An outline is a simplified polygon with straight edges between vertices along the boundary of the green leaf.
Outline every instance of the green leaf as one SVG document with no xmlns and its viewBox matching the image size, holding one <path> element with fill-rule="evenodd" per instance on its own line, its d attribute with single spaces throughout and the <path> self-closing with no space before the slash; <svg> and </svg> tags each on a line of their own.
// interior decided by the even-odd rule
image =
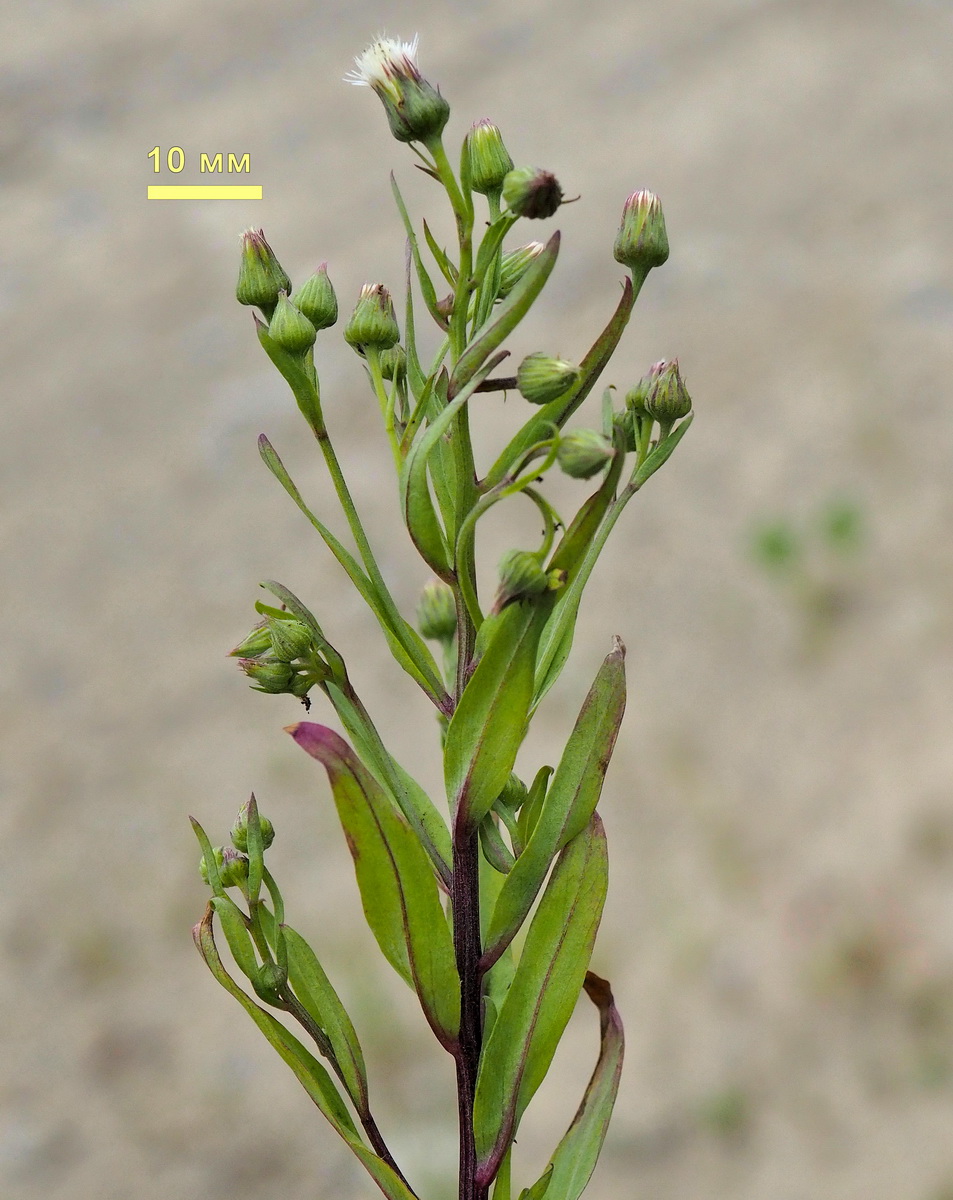
<svg viewBox="0 0 953 1200">
<path fill-rule="evenodd" d="M 561 428 L 569 417 L 581 404 L 597 381 L 612 355 L 628 322 L 637 295 L 630 279 L 626 279 L 622 297 L 609 323 L 580 364 L 581 372 L 579 380 L 565 395 L 542 407 L 518 432 L 499 456 L 484 480 L 484 490 L 489 490 L 506 477 L 512 464 L 534 445 L 550 436 L 552 424 Z"/>
<path fill-rule="evenodd" d="M 585 990 L 600 1012 L 600 1050 L 598 1060 L 580 1106 L 567 1132 L 559 1144 L 543 1178 L 548 1180 L 559 1200 L 578 1200 L 590 1179 L 603 1144 L 617 1094 L 624 1056 L 624 1035 L 621 1021 L 608 983 L 589 971 L 585 981 Z"/>
<path fill-rule="evenodd" d="M 497 309 L 491 319 L 477 334 L 461 355 L 452 372 L 450 384 L 450 395 L 455 396 L 467 383 L 474 373 L 501 344 L 525 316 L 546 282 L 555 264 L 559 252 L 560 236 L 558 230 L 552 236 L 544 249 L 531 264 L 524 275 Z"/>
<path fill-rule="evenodd" d="M 227 895 L 213 897 L 209 902 L 218 916 L 230 950 L 235 962 L 244 975 L 251 980 L 256 976 L 260 965 L 254 949 L 246 918 L 237 905 Z"/>
<path fill-rule="evenodd" d="M 535 657 L 541 622 L 540 611 L 530 602 L 514 602 L 497 617 L 484 652 L 468 682 L 448 726 L 444 748 L 445 781 L 452 812 L 458 829 L 478 826 L 506 785 L 524 737 L 535 679 Z"/>
<path fill-rule="evenodd" d="M 553 1170 L 549 1165 L 543 1175 L 530 1188 L 524 1189 L 520 1192 L 519 1200 L 542 1200 L 548 1188 L 552 1178 Z"/>
<path fill-rule="evenodd" d="M 474 1129 L 478 1162 L 477 1179 L 484 1185 L 492 1179 L 517 1130 L 521 1116 L 543 1080 L 582 987 L 604 903 L 607 883 L 607 862 L 604 831 L 599 817 L 594 814 L 588 827 L 568 844 L 560 855 L 532 921 L 511 986 L 481 1055 L 474 1104 Z"/>
<path fill-rule="evenodd" d="M 362 1050 L 350 1018 L 311 947 L 297 932 L 287 925 L 282 925 L 288 951 L 289 983 L 299 1001 L 327 1037 L 341 1072 L 342 1081 L 358 1111 L 364 1116 L 368 1113 L 367 1075 Z"/>
<path fill-rule="evenodd" d="M 634 489 L 641 487 L 669 458 L 693 421 L 694 414 L 690 413 L 666 438 L 659 443 L 633 475 L 632 484 Z"/>
<path fill-rule="evenodd" d="M 433 284 L 425 268 L 420 254 L 416 233 L 394 176 L 391 172 L 391 186 L 406 232 L 423 299 L 431 316 L 442 329 L 447 330 L 447 322 L 437 307 L 438 301 Z"/>
<path fill-rule="evenodd" d="M 442 274 L 451 288 L 455 288 L 457 280 L 457 270 L 445 252 L 437 243 L 425 219 L 422 226 L 428 246 Z"/>
<path fill-rule="evenodd" d="M 459 1028 L 460 994 L 451 937 L 430 860 L 402 814 L 396 811 L 384 792 L 344 740 L 329 728 L 308 721 L 287 727 L 296 743 L 326 768 L 338 813 L 352 855 L 366 919 L 385 957 L 416 991 L 425 1014 L 441 1044 L 454 1048 Z"/>
<path fill-rule="evenodd" d="M 312 1100 L 360 1160 L 388 1200 L 416 1200 L 415 1195 L 389 1164 L 372 1151 L 361 1141 L 350 1115 L 328 1072 L 280 1022 L 246 995 L 225 970 L 215 944 L 212 928 L 213 908 L 209 905 L 204 918 L 192 931 L 199 952 L 216 980 L 244 1007 L 255 1023 L 293 1072 Z"/>
<path fill-rule="evenodd" d="M 507 875 L 494 908 L 485 943 L 484 963 L 492 963 L 511 941 L 527 916 L 545 879 L 555 855 L 588 824 L 598 802 L 625 708 L 624 646 L 617 637 L 614 647 L 603 663 L 583 704 L 547 793 L 531 836 L 519 858 Z"/>
<path fill-rule="evenodd" d="M 450 834 L 444 819 L 422 787 L 385 748 L 377 730 L 346 677 L 341 687 L 329 680 L 325 689 L 359 757 L 414 829 L 431 859 L 439 877 L 449 889 L 451 875 L 450 864 L 452 854 Z"/>
<path fill-rule="evenodd" d="M 259 320 L 256 314 L 255 321 L 257 334 L 260 342 L 271 360 L 290 387 L 302 414 L 314 432 L 323 431 L 324 425 L 317 379 L 311 358 L 303 359 L 286 351 L 270 337 L 267 326 Z"/>
</svg>

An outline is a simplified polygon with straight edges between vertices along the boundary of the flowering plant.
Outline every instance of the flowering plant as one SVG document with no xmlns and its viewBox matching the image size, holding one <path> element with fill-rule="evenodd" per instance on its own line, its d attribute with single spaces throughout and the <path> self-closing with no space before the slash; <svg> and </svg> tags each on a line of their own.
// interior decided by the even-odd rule
<svg viewBox="0 0 953 1200">
<path fill-rule="evenodd" d="M 519 221 L 551 216 L 562 202 L 562 190 L 551 172 L 514 166 L 497 127 L 481 120 L 466 135 L 455 174 L 442 143 L 450 105 L 417 69 L 416 45 L 379 40 L 358 58 L 349 82 L 370 86 L 382 100 L 393 134 L 409 146 L 449 199 L 458 238 L 454 255 L 441 248 L 424 221 L 423 245 L 395 181 L 392 187 L 409 246 L 403 326 L 382 283 L 365 285 L 343 333 L 361 358 L 395 462 L 403 521 L 434 579 L 423 590 L 416 629 L 401 614 L 384 581 L 328 434 L 316 366 L 316 335 L 336 323 L 339 307 L 325 265 L 295 290 L 260 230 L 243 234 L 238 300 L 255 308 L 258 340 L 290 388 L 323 454 L 354 545 L 350 548 L 310 509 L 266 436 L 258 440 L 263 461 L 315 528 L 374 615 L 396 661 L 431 700 L 440 724 L 449 820 L 386 746 L 351 681 L 346 662 L 309 609 L 284 585 L 266 582 L 272 601 L 256 603 L 259 621 L 233 652 L 258 691 L 327 699 L 345 734 L 305 719 L 287 729 L 296 743 L 323 766 L 353 859 L 365 916 L 385 958 L 416 993 L 429 1027 L 455 1064 L 459 1114 L 459 1200 L 511 1200 L 512 1148 L 521 1118 L 545 1076 L 576 1001 L 584 989 L 600 1014 L 601 1052 L 574 1119 L 537 1182 L 519 1192 L 520 1200 L 577 1200 L 593 1171 L 615 1099 L 623 1056 L 623 1029 L 607 982 L 587 970 L 607 887 L 606 838 L 596 808 L 625 705 L 624 646 L 618 637 L 597 673 L 556 767 L 542 766 L 527 784 L 514 771 L 517 755 L 538 706 L 567 662 L 583 591 L 605 542 L 628 501 L 667 460 L 691 423 L 691 403 L 676 362 L 657 363 L 616 408 L 611 388 L 604 391 L 600 428 L 564 429 L 605 370 L 648 273 L 669 256 L 664 220 L 656 196 L 636 191 L 626 202 L 613 253 L 629 274 L 610 322 L 578 365 L 542 352 L 524 358 L 514 376 L 499 375 L 504 343 L 537 299 L 556 263 L 560 235 L 507 250 L 504 239 Z M 355 1028 L 310 945 L 286 920 L 281 892 L 264 859 L 275 832 L 251 796 L 231 832 L 231 846 L 215 848 L 195 821 L 211 900 L 193 934 L 214 977 L 244 1007 L 389 1200 L 410 1200 L 418 1194 L 389 1151 L 371 1110 L 366 1067 Z M 474 552 L 479 522 L 494 506 L 520 494 L 537 507 L 543 528 L 540 544 L 507 552 L 490 606 L 481 599 Z M 477 393 L 517 389 L 530 405 L 525 422 L 488 467 L 477 472 L 470 434 L 471 401 Z M 562 520 L 540 486 L 553 468 L 596 483 L 571 520 Z M 439 346 L 425 364 L 416 326 L 417 294 L 439 333 Z M 215 918 L 235 966 L 225 966 L 215 934 Z M 440 299 L 435 279 L 442 277 L 450 293 Z"/>
</svg>

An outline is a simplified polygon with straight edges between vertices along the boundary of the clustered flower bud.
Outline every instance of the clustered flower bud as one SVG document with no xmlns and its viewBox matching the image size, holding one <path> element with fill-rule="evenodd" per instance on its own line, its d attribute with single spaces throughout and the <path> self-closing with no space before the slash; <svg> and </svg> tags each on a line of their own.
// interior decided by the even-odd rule
<svg viewBox="0 0 953 1200">
<path fill-rule="evenodd" d="M 345 76 L 346 81 L 355 85 L 371 87 L 383 102 L 393 137 L 402 142 L 427 142 L 438 137 L 446 125 L 450 112 L 449 104 L 432 85 L 422 77 L 416 63 L 417 37 L 407 43 L 385 38 L 380 39 L 355 58 L 355 68 Z"/>
<path fill-rule="evenodd" d="M 631 194 L 625 202 L 621 224 L 614 245 L 614 256 L 617 261 L 633 270 L 646 274 L 653 268 L 662 265 L 669 258 L 669 245 L 662 208 L 658 197 L 650 191 L 640 190 Z"/>
<path fill-rule="evenodd" d="M 402 345 L 398 344 L 382 352 L 380 356 L 380 366 L 382 378 L 389 381 L 399 381 L 404 379 L 406 375 L 407 361 L 406 352 Z"/>
<path fill-rule="evenodd" d="M 553 173 L 537 168 L 525 167 L 511 170 L 503 180 L 502 197 L 507 208 L 516 216 L 537 219 L 550 217 L 558 210 L 563 198 L 562 190 Z"/>
<path fill-rule="evenodd" d="M 644 409 L 648 416 L 662 424 L 670 424 L 688 415 L 692 406 L 691 398 L 680 375 L 678 359 L 669 361 L 663 360 L 653 366 L 646 380 L 647 384 L 643 401 Z"/>
<path fill-rule="evenodd" d="M 500 192 L 505 178 L 513 168 L 514 164 L 503 142 L 500 129 L 486 118 L 473 125 L 466 139 L 466 149 L 468 157 L 471 187 L 474 191 L 484 195 Z"/>
<path fill-rule="evenodd" d="M 241 234 L 241 258 L 236 294 L 239 303 L 260 308 L 269 319 L 277 303 L 281 292 L 288 294 L 291 290 L 291 282 L 265 238 L 262 230 L 248 229 Z"/>
<path fill-rule="evenodd" d="M 417 608 L 417 620 L 421 634 L 426 638 L 444 643 L 452 642 L 456 632 L 456 609 L 453 591 L 444 581 L 433 579 L 424 586 Z"/>
<path fill-rule="evenodd" d="M 230 832 L 230 838 L 235 849 L 243 853 L 247 853 L 248 817 L 250 801 L 247 801 L 242 807 Z M 263 848 L 267 850 L 272 845 L 275 835 L 273 824 L 267 817 L 259 816 L 259 824 Z"/>
<path fill-rule="evenodd" d="M 313 345 L 316 339 L 316 328 L 306 316 L 289 300 L 285 294 L 281 292 L 268 327 L 268 335 L 278 345 L 290 354 L 302 357 Z"/>
<path fill-rule="evenodd" d="M 507 295 L 525 274 L 531 264 L 545 248 L 544 243 L 537 240 L 504 253 L 501 257 L 498 294 L 502 298 Z"/>
<path fill-rule="evenodd" d="M 567 361 L 552 357 L 537 351 L 523 359 L 517 371 L 517 387 L 523 397 L 533 404 L 544 405 L 564 395 L 577 381 L 580 375 L 579 367 Z"/>
<path fill-rule="evenodd" d="M 248 878 L 248 858 L 233 847 L 214 847 L 213 852 L 222 888 L 242 887 Z M 208 865 L 203 854 L 200 863 L 200 875 L 204 883 L 209 884 Z"/>
<path fill-rule="evenodd" d="M 355 348 L 375 347 L 382 352 L 398 344 L 400 334 L 390 294 L 383 284 L 364 284 L 357 304 L 344 330 L 345 341 Z"/>
<path fill-rule="evenodd" d="M 322 263 L 314 274 L 307 279 L 290 297 L 292 303 L 311 323 L 317 331 L 332 327 L 338 318 L 338 306 L 335 293 L 328 276 L 326 263 Z"/>
<path fill-rule="evenodd" d="M 573 431 L 560 438 L 557 453 L 559 465 L 564 472 L 573 478 L 588 479 L 604 468 L 615 455 L 615 450 L 611 442 L 601 433 L 594 430 L 582 429 Z"/>
<path fill-rule="evenodd" d="M 550 579 L 535 553 L 521 550 L 511 550 L 504 555 L 500 562 L 500 581 L 495 602 L 495 609 L 499 611 L 515 600 L 538 596 L 547 591 L 550 584 Z"/>
</svg>

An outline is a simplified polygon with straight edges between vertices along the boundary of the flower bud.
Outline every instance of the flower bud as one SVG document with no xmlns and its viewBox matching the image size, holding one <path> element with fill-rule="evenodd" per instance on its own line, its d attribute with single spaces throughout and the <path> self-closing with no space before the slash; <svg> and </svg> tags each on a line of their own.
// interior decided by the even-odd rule
<svg viewBox="0 0 953 1200">
<path fill-rule="evenodd" d="M 621 435 L 625 452 L 634 452 L 637 448 L 635 411 L 628 409 L 615 414 L 613 418 L 613 430 Z"/>
<path fill-rule="evenodd" d="M 648 377 L 648 386 L 644 401 L 644 408 L 648 415 L 661 424 L 669 424 L 689 414 L 692 404 L 690 396 L 680 376 L 678 359 L 669 361 L 660 361 L 653 366 Z"/>
<path fill-rule="evenodd" d="M 260 308 L 270 318 L 281 292 L 291 292 L 291 282 L 265 239 L 263 230 L 247 229 L 241 236 L 242 246 L 240 268 L 236 294 L 239 303 Z"/>
<path fill-rule="evenodd" d="M 499 297 L 504 297 L 508 294 L 524 275 L 531 264 L 545 248 L 543 243 L 539 241 L 534 241 L 501 255 L 499 286 Z"/>
<path fill-rule="evenodd" d="M 396 345 L 400 335 L 390 294 L 383 284 L 365 284 L 362 288 L 360 298 L 345 328 L 344 335 L 346 341 L 355 348 L 372 346 L 382 351 L 387 350 Z"/>
<path fill-rule="evenodd" d="M 517 370 L 517 387 L 523 397 L 533 404 L 544 405 L 566 393 L 576 383 L 581 373 L 577 366 L 567 361 L 551 357 L 541 352 L 536 352 L 523 359 Z"/>
<path fill-rule="evenodd" d="M 303 356 L 313 345 L 316 338 L 316 329 L 309 319 L 290 302 L 285 294 L 281 292 L 268 328 L 268 336 L 287 353 L 297 356 Z"/>
<path fill-rule="evenodd" d="M 358 86 L 369 86 L 375 91 L 384 105 L 391 131 L 396 139 L 403 142 L 428 141 L 439 136 L 446 125 L 450 111 L 448 103 L 432 85 L 422 77 L 416 63 L 417 37 L 405 44 L 385 37 L 380 39 L 355 58 L 355 68 L 344 77 L 346 81 Z"/>
<path fill-rule="evenodd" d="M 531 552 L 518 550 L 511 550 L 504 555 L 500 563 L 500 582 L 494 607 L 498 612 L 514 600 L 541 595 L 549 588 L 549 579 L 537 556 Z"/>
<path fill-rule="evenodd" d="M 281 999 L 280 993 L 287 981 L 288 970 L 274 962 L 264 962 L 251 979 L 252 986 L 258 997 L 267 1003 L 274 1005 L 280 1003 Z"/>
<path fill-rule="evenodd" d="M 263 620 L 255 625 L 252 629 L 234 649 L 229 652 L 230 656 L 242 658 L 254 658 L 269 652 L 271 648 L 271 640 L 267 622 Z"/>
<path fill-rule="evenodd" d="M 241 886 L 248 880 L 248 861 L 246 857 L 231 847 L 215 847 L 213 851 L 221 885 L 225 888 Z M 204 883 L 209 884 L 208 867 L 203 854 L 200 863 L 200 875 Z"/>
<path fill-rule="evenodd" d="M 428 582 L 424 587 L 418 604 L 417 613 L 418 626 L 422 635 L 426 638 L 445 643 L 451 642 L 456 632 L 456 608 L 453 592 L 449 585 L 437 579 Z"/>
<path fill-rule="evenodd" d="M 338 316 L 338 306 L 335 293 L 327 273 L 327 263 L 322 263 L 316 272 L 305 281 L 291 296 L 292 303 L 311 323 L 318 332 L 334 325 Z"/>
<path fill-rule="evenodd" d="M 658 197 L 652 192 L 641 190 L 630 195 L 624 205 L 622 220 L 614 245 L 614 256 L 617 261 L 633 270 L 647 274 L 654 267 L 660 266 L 669 258 L 669 245 L 662 208 Z"/>
<path fill-rule="evenodd" d="M 511 170 L 503 180 L 502 197 L 507 208 L 516 216 L 537 219 L 550 217 L 556 212 L 562 202 L 563 195 L 561 187 L 553 174 L 538 168 L 525 167 Z"/>
<path fill-rule="evenodd" d="M 504 180 L 514 164 L 503 142 L 500 129 L 486 118 L 473 125 L 466 139 L 466 148 L 469 161 L 471 187 L 474 191 L 484 195 L 500 191 Z"/>
<path fill-rule="evenodd" d="M 242 807 L 230 832 L 230 838 L 235 849 L 243 853 L 247 852 L 248 846 L 247 839 L 249 802 L 246 802 Z M 266 851 L 273 843 L 275 834 L 273 824 L 267 817 L 259 816 L 259 822 L 263 847 Z"/>
<path fill-rule="evenodd" d="M 626 393 L 625 400 L 627 411 L 638 417 L 647 416 L 645 401 L 654 377 L 650 374 L 645 376 L 631 389 Z"/>
<path fill-rule="evenodd" d="M 382 352 L 379 359 L 381 372 L 383 379 L 390 381 L 403 379 L 406 375 L 406 352 L 401 345 L 397 344 L 391 348 Z"/>
<path fill-rule="evenodd" d="M 557 452 L 559 465 L 564 472 L 573 478 L 588 479 L 604 468 L 615 455 L 615 450 L 611 442 L 602 434 L 594 430 L 582 429 L 573 431 L 560 438 Z"/>
<path fill-rule="evenodd" d="M 247 658 L 238 660 L 240 668 L 252 681 L 257 690 L 270 694 L 286 694 L 289 690 L 295 673 L 289 663 L 266 658 Z"/>
<path fill-rule="evenodd" d="M 275 658 L 282 662 L 291 663 L 308 653 L 312 645 L 312 635 L 310 630 L 300 622 L 294 619 L 288 620 L 271 618 L 267 622 L 272 650 Z"/>
</svg>

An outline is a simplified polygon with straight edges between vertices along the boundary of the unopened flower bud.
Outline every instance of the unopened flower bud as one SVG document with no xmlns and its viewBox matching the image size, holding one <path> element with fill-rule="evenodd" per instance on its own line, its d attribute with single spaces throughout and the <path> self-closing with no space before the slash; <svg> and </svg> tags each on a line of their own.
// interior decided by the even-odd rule
<svg viewBox="0 0 953 1200">
<path fill-rule="evenodd" d="M 298 620 L 271 619 L 267 622 L 273 654 L 277 660 L 288 663 L 292 662 L 308 653 L 312 645 L 312 635 L 310 630 Z"/>
<path fill-rule="evenodd" d="M 614 415 L 613 422 L 613 430 L 621 434 L 625 452 L 633 452 L 637 449 L 635 414 L 631 409 L 627 409 Z"/>
<path fill-rule="evenodd" d="M 261 965 L 251 980 L 252 986 L 259 998 L 270 1004 L 275 1004 L 281 1000 L 280 993 L 287 981 L 287 969 L 273 962 L 266 962 Z"/>
<path fill-rule="evenodd" d="M 248 880 L 248 859 L 232 847 L 215 847 L 213 851 L 221 885 L 225 888 L 241 886 Z M 208 865 L 203 854 L 200 863 L 200 875 L 204 883 L 209 884 Z"/>
<path fill-rule="evenodd" d="M 537 556 L 531 552 L 518 550 L 511 550 L 504 555 L 500 563 L 500 582 L 494 606 L 498 612 L 514 600 L 540 595 L 549 589 L 549 579 Z"/>
<path fill-rule="evenodd" d="M 397 344 L 400 335 L 390 294 L 383 284 L 365 284 L 362 288 L 360 298 L 345 328 L 344 335 L 346 342 L 356 348 L 372 346 L 382 351 L 389 349 Z"/>
<path fill-rule="evenodd" d="M 550 217 L 558 210 L 563 198 L 562 190 L 553 173 L 537 168 L 525 167 L 511 170 L 504 179 L 501 196 L 507 208 L 516 216 L 537 219 Z"/>
<path fill-rule="evenodd" d="M 242 658 L 254 658 L 269 652 L 271 648 L 271 640 L 267 622 L 263 620 L 254 626 L 251 630 L 234 649 L 229 652 L 231 656 Z"/>
<path fill-rule="evenodd" d="M 653 366 L 648 377 L 648 385 L 644 401 L 644 407 L 648 415 L 660 423 L 670 424 L 688 415 L 692 406 L 691 398 L 680 376 L 678 359 L 669 361 L 660 361 Z"/>
<path fill-rule="evenodd" d="M 292 303 L 311 323 L 318 332 L 334 325 L 338 316 L 338 306 L 335 292 L 328 276 L 326 263 L 322 263 L 316 272 L 305 281 L 291 296 Z"/>
<path fill-rule="evenodd" d="M 552 357 L 537 351 L 523 359 L 517 370 L 517 387 L 523 397 L 533 404 L 544 405 L 566 393 L 577 381 L 580 375 L 579 367 L 567 361 Z"/>
<path fill-rule="evenodd" d="M 234 847 L 239 851 L 243 853 L 247 852 L 248 846 L 247 839 L 249 802 L 246 802 L 242 807 L 230 832 L 230 838 Z M 267 850 L 273 843 L 275 834 L 273 824 L 267 817 L 259 816 L 259 823 L 263 848 Z"/>
<path fill-rule="evenodd" d="M 501 298 L 506 296 L 520 280 L 532 263 L 544 249 L 544 243 L 537 241 L 533 241 L 501 255 L 499 283 L 499 294 Z"/>
<path fill-rule="evenodd" d="M 412 42 L 405 43 L 385 38 L 380 39 L 355 58 L 355 68 L 344 77 L 346 81 L 355 85 L 372 87 L 384 105 L 391 131 L 396 139 L 403 142 L 428 141 L 439 136 L 446 125 L 450 111 L 448 103 L 432 85 L 421 76 L 416 62 L 417 40 L 416 35 Z"/>
<path fill-rule="evenodd" d="M 660 266 L 669 258 L 669 244 L 661 204 L 658 197 L 652 192 L 642 190 L 631 194 L 625 202 L 621 224 L 614 245 L 614 256 L 617 261 L 633 270 L 646 274 L 654 267 Z"/>
<path fill-rule="evenodd" d="M 638 417 L 646 416 L 645 400 L 648 394 L 653 378 L 651 374 L 645 376 L 631 389 L 626 393 L 625 400 L 627 411 Z"/>
<path fill-rule="evenodd" d="M 287 353 L 297 356 L 304 355 L 314 344 L 316 337 L 316 329 L 309 319 L 282 293 L 279 297 L 268 328 L 268 336 Z"/>
<path fill-rule="evenodd" d="M 249 678 L 257 690 L 270 694 L 283 694 L 288 692 L 295 672 L 289 663 L 271 659 L 255 658 L 239 659 L 239 667 Z"/>
<path fill-rule="evenodd" d="M 600 432 L 587 429 L 571 431 L 560 439 L 557 452 L 559 465 L 564 472 L 573 478 L 588 479 L 604 468 L 615 455 L 615 450 L 611 442 Z"/>
<path fill-rule="evenodd" d="M 379 359 L 382 378 L 389 381 L 402 380 L 406 375 L 406 352 L 402 345 L 398 344 L 382 352 Z"/>
<path fill-rule="evenodd" d="M 453 591 L 447 583 L 434 579 L 425 584 L 417 607 L 417 619 L 420 632 L 425 638 L 446 643 L 452 641 L 456 632 L 456 609 Z"/>
<path fill-rule="evenodd" d="M 240 268 L 236 294 L 239 303 L 260 308 L 269 319 L 277 303 L 280 292 L 288 293 L 291 289 L 291 281 L 266 241 L 262 230 L 247 229 L 241 236 L 242 246 Z"/>
<path fill-rule="evenodd" d="M 500 129 L 486 118 L 472 125 L 466 140 L 470 171 L 470 182 L 473 190 L 484 195 L 500 191 L 504 180 L 514 165 L 512 160 L 503 142 Z"/>
</svg>

